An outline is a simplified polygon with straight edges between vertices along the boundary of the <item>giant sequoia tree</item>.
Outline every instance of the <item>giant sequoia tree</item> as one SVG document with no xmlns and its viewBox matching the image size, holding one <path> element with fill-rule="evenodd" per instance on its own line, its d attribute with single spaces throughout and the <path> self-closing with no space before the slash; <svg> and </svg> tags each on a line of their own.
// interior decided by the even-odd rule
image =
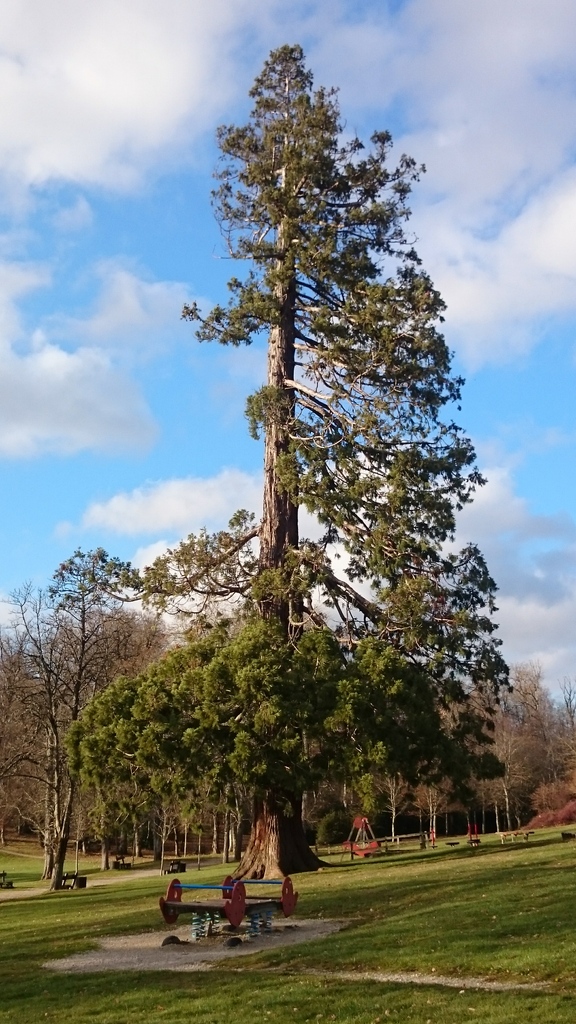
<svg viewBox="0 0 576 1024">
<path fill-rule="evenodd" d="M 477 547 L 451 551 L 456 515 L 481 481 L 470 442 L 450 419 L 463 382 L 451 373 L 449 352 L 439 329 L 444 304 L 419 261 L 406 230 L 407 198 L 419 170 L 409 157 L 390 164 L 391 138 L 385 131 L 373 134 L 369 147 L 343 133 L 335 91 L 315 90 L 300 47 L 285 46 L 272 53 L 251 91 L 253 109 L 246 126 L 220 128 L 221 163 L 213 202 L 232 257 L 241 262 L 242 276 L 230 280 L 230 302 L 203 316 L 196 306 L 185 307 L 183 315 L 197 324 L 198 339 L 238 346 L 266 338 L 268 349 L 267 381 L 248 401 L 247 412 L 253 435 L 264 440 L 263 512 L 259 523 L 240 511 L 225 532 L 192 536 L 145 571 L 144 586 L 149 598 L 200 612 L 235 598 L 248 603 L 281 634 L 295 658 L 307 630 L 328 628 L 337 640 L 344 670 L 332 716 L 325 723 L 340 737 L 342 765 L 350 772 L 365 773 L 374 759 L 391 771 L 437 763 L 435 768 L 464 773 L 465 751 L 480 740 L 490 701 L 507 673 L 492 635 L 493 583 Z M 282 837 L 291 834 L 291 850 L 303 850 L 299 811 L 303 782 L 296 773 L 276 772 L 254 773 L 255 804 L 252 837 L 240 873 L 303 869 L 316 865 L 312 854 L 281 855 Z M 314 539 L 302 537 L 298 514 L 304 509 L 312 516 Z M 292 729 L 305 759 L 308 740 L 306 722 Z M 289 728 L 280 715 L 277 730 Z"/>
</svg>

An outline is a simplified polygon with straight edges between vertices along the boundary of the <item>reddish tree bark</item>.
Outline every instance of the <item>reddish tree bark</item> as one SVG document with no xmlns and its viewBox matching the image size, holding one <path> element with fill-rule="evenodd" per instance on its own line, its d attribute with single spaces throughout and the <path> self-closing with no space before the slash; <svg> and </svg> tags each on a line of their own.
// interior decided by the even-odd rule
<svg viewBox="0 0 576 1024">
<path fill-rule="evenodd" d="M 316 870 L 324 864 L 310 848 L 307 842 L 302 821 L 302 800 L 287 796 L 288 810 L 271 794 L 267 794 L 265 798 L 255 797 L 254 802 L 253 819 L 248 846 L 235 873 L 236 878 L 274 878 L 300 872 Z"/>
</svg>

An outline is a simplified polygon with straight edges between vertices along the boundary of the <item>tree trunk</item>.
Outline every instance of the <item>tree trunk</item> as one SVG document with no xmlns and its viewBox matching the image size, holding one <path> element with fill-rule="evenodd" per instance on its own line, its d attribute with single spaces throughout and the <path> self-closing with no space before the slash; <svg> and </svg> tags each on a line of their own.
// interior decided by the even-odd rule
<svg viewBox="0 0 576 1024">
<path fill-rule="evenodd" d="M 263 512 L 259 536 L 260 546 L 259 561 L 259 574 L 284 569 L 287 551 L 298 547 L 298 508 L 281 477 L 282 462 L 286 459 L 290 446 L 289 427 L 294 409 L 294 392 L 285 382 L 294 379 L 295 361 L 295 283 L 293 278 L 288 285 L 278 287 L 277 296 L 281 309 L 280 323 L 271 329 L 268 346 L 267 386 L 274 390 L 277 400 L 287 403 L 288 408 L 270 410 L 266 418 L 264 456 Z M 282 625 L 287 635 L 299 632 L 298 622 L 301 618 L 300 603 L 297 609 L 281 582 L 277 580 L 270 586 L 266 586 L 259 602 L 260 614 L 267 619 L 277 619 Z M 278 230 L 278 251 L 282 253 L 285 225 L 281 224 Z M 280 257 L 279 268 L 283 264 Z"/>
<path fill-rule="evenodd" d="M 224 819 L 223 845 L 222 858 L 222 863 L 226 864 L 229 863 L 230 857 L 230 836 L 231 812 L 228 807 L 225 812 Z"/>
<path fill-rule="evenodd" d="M 309 847 L 306 840 L 302 820 L 301 799 L 289 798 L 292 813 L 285 815 L 272 794 L 268 794 L 264 799 L 256 797 L 254 801 L 253 820 L 249 842 L 235 875 L 238 878 L 275 878 L 300 872 L 316 870 L 324 864 Z"/>
<path fill-rule="evenodd" d="M 52 839 L 47 837 L 44 847 L 44 860 L 42 876 L 41 875 L 42 880 L 51 879 L 54 868 L 54 849 Z"/>
<path fill-rule="evenodd" d="M 57 784 L 54 769 L 54 762 L 53 745 L 48 737 L 47 744 L 47 759 L 49 766 L 47 773 L 47 779 L 45 787 L 44 804 L 44 825 L 42 833 L 44 856 L 43 870 L 41 876 L 42 880 L 51 879 L 54 866 L 55 833 L 54 812 L 53 802 Z"/>
<path fill-rule="evenodd" d="M 160 811 L 156 811 L 154 815 L 152 836 L 153 846 L 153 858 L 155 862 L 161 859 L 163 846 L 163 819 Z"/>
<path fill-rule="evenodd" d="M 508 831 L 512 831 L 512 825 L 510 804 L 509 795 L 507 787 L 503 785 L 504 798 L 505 802 L 505 808 L 507 827 Z"/>
<path fill-rule="evenodd" d="M 240 861 L 242 857 L 242 847 L 244 835 L 244 823 L 241 811 L 237 821 L 234 839 L 234 861 Z"/>
<path fill-rule="evenodd" d="M 160 860 L 160 874 L 162 875 L 164 871 L 164 864 L 166 857 L 166 845 L 169 837 L 170 829 L 169 812 L 164 808 L 160 811 L 161 831 Z"/>
<path fill-rule="evenodd" d="M 54 861 L 50 887 L 51 891 L 60 890 L 62 883 L 62 879 L 69 842 L 75 788 L 74 784 L 70 783 L 63 806 L 60 810 L 60 814 L 55 814 L 57 831 L 54 855 Z"/>
<path fill-rule="evenodd" d="M 101 839 L 101 870 L 106 871 L 110 869 L 110 841 L 108 836 L 103 836 Z"/>
</svg>

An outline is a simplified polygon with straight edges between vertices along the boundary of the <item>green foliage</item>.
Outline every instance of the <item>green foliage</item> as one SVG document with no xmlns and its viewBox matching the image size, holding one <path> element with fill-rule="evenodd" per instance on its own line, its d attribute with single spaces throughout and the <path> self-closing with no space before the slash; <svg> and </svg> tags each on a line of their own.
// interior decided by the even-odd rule
<svg viewBox="0 0 576 1024">
<path fill-rule="evenodd" d="M 351 656 L 345 657 L 333 632 L 319 629 L 304 632 L 296 644 L 287 644 L 280 625 L 254 617 L 236 630 L 222 623 L 201 638 L 171 652 L 136 679 L 120 678 L 87 707 L 80 722 L 70 731 L 71 763 L 85 784 L 94 786 L 114 804 L 136 800 L 140 807 L 200 792 L 222 794 L 235 782 L 248 786 L 259 796 L 273 791 L 276 800 L 288 804 L 327 777 L 352 780 L 370 808 L 373 773 L 403 771 L 407 779 L 457 777 L 462 785 L 481 766 L 476 746 L 467 741 L 474 726 L 480 734 L 483 718 L 467 723 L 465 735 L 460 738 L 461 718 L 452 707 L 453 727 L 446 725 L 428 680 L 382 641 L 373 638 L 363 641 Z"/>
<path fill-rule="evenodd" d="M 229 612 L 230 604 L 236 600 L 242 606 L 250 593 L 257 568 L 258 560 L 252 544 L 258 533 L 254 515 L 244 510 L 238 510 L 230 521 L 229 528 L 212 535 L 203 530 L 197 535 L 191 535 L 174 549 L 170 549 L 140 574 L 135 589 L 144 600 L 162 610 L 181 611 L 189 618 L 192 614 L 197 621 L 206 617 L 210 620 L 225 598 Z"/>
<path fill-rule="evenodd" d="M 72 736 L 73 764 L 85 783 L 108 789 L 133 783 L 153 796 L 182 795 L 209 780 L 220 793 L 233 781 L 249 784 L 258 792 L 274 791 L 278 798 L 300 795 L 324 778 L 342 738 L 329 728 L 329 719 L 337 705 L 339 681 L 345 668 L 338 643 L 329 631 L 306 632 L 295 649 L 287 645 L 279 626 L 256 619 L 234 634 L 223 624 L 209 632 L 207 636 L 169 654 L 135 680 L 120 679 L 90 705 Z"/>
<path fill-rule="evenodd" d="M 53 575 L 53 581 L 48 591 L 49 597 L 60 607 L 70 610 L 81 605 L 105 604 L 114 599 L 118 600 L 120 594 L 138 587 L 140 583 L 139 574 L 127 563 L 109 555 L 103 548 L 98 548 L 85 554 L 78 548 L 72 556 L 61 564 Z"/>
<path fill-rule="evenodd" d="M 349 813 L 344 810 L 334 809 L 323 816 L 318 823 L 317 832 L 317 842 L 322 845 L 329 845 L 344 842 L 349 836 L 351 829 L 351 817 Z"/>
</svg>

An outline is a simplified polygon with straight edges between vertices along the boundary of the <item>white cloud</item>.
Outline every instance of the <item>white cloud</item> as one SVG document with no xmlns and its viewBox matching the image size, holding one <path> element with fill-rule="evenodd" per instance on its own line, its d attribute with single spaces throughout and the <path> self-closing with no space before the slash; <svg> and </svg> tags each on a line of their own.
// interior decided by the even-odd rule
<svg viewBox="0 0 576 1024">
<path fill-rule="evenodd" d="M 576 675 L 576 643 L 574 639 L 574 622 L 576 618 L 576 586 L 564 600 L 548 606 L 535 600 L 513 598 L 502 595 L 498 601 L 499 611 L 500 632 L 505 643 L 504 652 L 510 664 L 529 661 L 539 662 L 542 666 L 544 679 L 553 692 L 564 677 Z"/>
<path fill-rule="evenodd" d="M 68 454 L 87 449 L 118 451 L 148 446 L 154 437 L 154 426 L 143 401 L 129 381 L 113 369 L 105 355 L 94 349 L 81 349 L 71 354 L 47 343 L 34 352 L 21 356 L 9 351 L 3 358 L 0 373 L 0 454 L 9 457 L 27 457 L 49 452 Z"/>
<path fill-rule="evenodd" d="M 50 341 L 42 329 L 34 329 L 30 335 L 22 325 L 17 302 L 24 294 L 49 282 L 49 273 L 46 267 L 5 262 L 0 264 L 0 455 L 7 457 L 28 457 L 49 452 L 68 454 L 86 449 L 123 450 L 147 446 L 152 441 L 155 430 L 150 413 L 133 383 L 115 367 L 110 356 L 99 347 L 83 345 L 70 352 Z"/>
<path fill-rule="evenodd" d="M 436 279 L 449 303 L 447 322 L 460 352 L 471 366 L 478 366 L 486 361 L 507 362 L 530 349 L 539 338 L 546 321 L 573 315 L 576 309 L 576 171 L 572 169 L 556 176 L 550 184 L 530 197 L 520 213 L 501 228 L 496 237 L 483 239 L 457 228 L 449 227 L 450 217 L 449 203 L 443 211 L 444 223 L 438 223 L 439 214 L 431 208 L 422 213 L 424 237 L 436 240 L 440 250 L 433 255 L 429 243 L 421 248 L 429 250 L 430 261 L 436 264 Z"/>
<path fill-rule="evenodd" d="M 25 262 L 2 260 L 0 264 L 0 349 L 7 339 L 20 340 L 22 335 L 22 331 L 17 304 L 18 300 L 31 291 L 46 285 L 50 282 L 50 273 L 48 267 Z"/>
<path fill-rule="evenodd" d="M 159 557 L 164 554 L 170 546 L 168 540 L 163 539 L 138 548 L 131 559 L 131 563 L 139 570 L 151 565 Z"/>
<path fill-rule="evenodd" d="M 533 660 L 542 663 L 547 682 L 553 687 L 562 676 L 576 673 L 576 638 L 573 633 L 576 613 L 576 522 L 566 514 L 543 516 L 531 512 L 528 502 L 515 493 L 513 478 L 509 468 L 498 466 L 484 471 L 489 483 L 478 492 L 475 501 L 460 514 L 457 539 L 459 546 L 471 540 L 476 542 L 486 557 L 489 569 L 499 588 L 497 595 L 499 634 L 504 643 L 503 652 L 510 663 Z"/>
<path fill-rule="evenodd" d="M 224 528 L 232 515 L 240 507 L 258 514 L 261 504 L 262 483 L 260 475 L 253 475 L 234 469 L 225 469 L 212 478 L 184 478 L 153 483 L 128 493 L 118 494 L 107 501 L 94 503 L 85 511 L 82 522 L 83 528 L 99 528 L 126 535 L 174 532 L 178 537 L 205 527 L 212 529 Z"/>
<path fill-rule="evenodd" d="M 310 56 L 319 81 L 341 83 L 343 110 L 351 130 L 368 116 L 387 128 L 386 108 L 403 127 L 396 137 L 395 155 L 405 150 L 429 168 L 413 195 L 413 228 L 419 237 L 418 249 L 448 304 L 447 329 L 450 339 L 470 365 L 511 360 L 538 341 L 545 317 L 576 312 L 576 253 L 575 249 L 576 183 L 573 167 L 576 144 L 576 93 L 574 89 L 573 56 L 576 45 L 576 8 L 570 0 L 525 0 L 520 11 L 517 0 L 485 0 L 480 4 L 464 4 L 459 0 L 409 0 L 393 13 L 387 5 L 370 5 L 352 21 L 344 17 L 346 3 L 323 31 L 320 18 L 315 25 L 319 38 Z"/>
<path fill-rule="evenodd" d="M 4 0 L 0 36 L 0 90 L 3 97 L 3 116 L 0 134 L 0 164 L 10 178 L 35 185 L 56 179 L 121 187 L 133 185 L 145 165 L 157 159 L 165 147 L 182 148 L 209 125 L 235 87 L 235 67 L 231 57 L 247 26 L 258 21 L 260 0 L 214 0 L 209 5 L 175 0 L 101 0 L 97 5 L 58 0 L 40 4 L 33 0 Z"/>
<path fill-rule="evenodd" d="M 92 308 L 87 314 L 76 316 L 51 316 L 45 321 L 44 328 L 50 337 L 89 345 L 112 346 L 121 351 L 131 344 L 141 355 L 151 350 L 158 350 L 168 340 L 184 334 L 186 327 L 179 322 L 182 305 L 191 299 L 186 286 L 181 282 L 147 280 L 117 261 L 103 261 L 93 269 L 99 284 L 99 291 Z"/>
</svg>

